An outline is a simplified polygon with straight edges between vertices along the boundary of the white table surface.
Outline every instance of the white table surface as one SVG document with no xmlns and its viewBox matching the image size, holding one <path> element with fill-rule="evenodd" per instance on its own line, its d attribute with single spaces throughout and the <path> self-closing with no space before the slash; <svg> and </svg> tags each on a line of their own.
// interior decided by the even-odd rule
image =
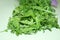
<svg viewBox="0 0 60 40">
<path fill-rule="evenodd" d="M 0 40 L 60 40 L 60 30 L 58 29 L 54 29 L 56 28 L 52 29 L 52 32 L 51 32 L 47 30 L 46 30 L 44 34 L 42 31 L 35 33 L 37 34 L 29 35 L 24 35 L 16 36 L 16 35 L 9 32 L 4 32 L 0 33 Z M 18 4 L 17 0 L 0 0 L 0 31 L 2 31 L 6 29 L 7 27 L 6 28 L 8 21 L 9 17 L 13 16 L 12 15 L 12 12 L 13 10 Z M 58 22 L 60 25 L 60 3 L 58 3 L 58 8 L 57 6 L 56 11 L 58 18 Z M 59 2 L 60 2 L 60 1 L 59 0 Z"/>
</svg>

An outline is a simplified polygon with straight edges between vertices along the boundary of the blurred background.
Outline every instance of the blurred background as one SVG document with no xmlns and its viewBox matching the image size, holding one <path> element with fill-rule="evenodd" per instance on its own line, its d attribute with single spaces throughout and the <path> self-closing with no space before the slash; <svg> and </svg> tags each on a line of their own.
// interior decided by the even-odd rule
<svg viewBox="0 0 60 40">
<path fill-rule="evenodd" d="M 53 32 L 51 32 L 47 30 L 46 30 L 44 34 L 42 31 L 35 33 L 37 34 L 29 35 L 21 35 L 17 37 L 16 35 L 9 32 L 4 32 L 0 33 L 0 40 L 60 40 L 60 30 L 58 29 L 53 28 L 52 31 Z M 15 8 L 16 7 L 18 6 L 18 1 L 16 0 L 0 0 L 0 31 L 2 31 L 6 29 L 7 27 L 9 17 L 13 16 L 12 15 L 12 12 Z M 56 9 L 56 14 L 58 18 L 58 23 L 60 26 L 60 0 L 58 0 L 58 5 Z"/>
</svg>

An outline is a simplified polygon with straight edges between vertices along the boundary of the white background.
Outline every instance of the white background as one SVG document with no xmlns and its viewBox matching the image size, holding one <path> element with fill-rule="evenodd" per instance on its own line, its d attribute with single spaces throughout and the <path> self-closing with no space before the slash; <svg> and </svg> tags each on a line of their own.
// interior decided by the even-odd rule
<svg viewBox="0 0 60 40">
<path fill-rule="evenodd" d="M 16 35 L 9 32 L 1 32 L 3 33 L 0 32 L 0 40 L 60 40 L 60 30 L 58 29 L 54 29 L 56 28 L 52 29 L 52 32 L 51 32 L 47 30 L 46 30 L 44 34 L 42 31 L 35 33 L 37 34 L 29 35 L 22 35 L 16 36 Z M 15 8 L 16 6 L 17 8 L 18 4 L 17 0 L 0 0 L 0 31 L 6 30 L 4 29 L 8 28 L 6 27 L 8 22 L 9 17 L 13 16 L 12 15 L 12 12 Z M 58 3 L 58 8 L 57 6 L 56 11 L 58 18 L 58 22 L 60 25 L 60 3 Z M 60 2 L 60 1 L 59 0 L 59 2 Z"/>
</svg>

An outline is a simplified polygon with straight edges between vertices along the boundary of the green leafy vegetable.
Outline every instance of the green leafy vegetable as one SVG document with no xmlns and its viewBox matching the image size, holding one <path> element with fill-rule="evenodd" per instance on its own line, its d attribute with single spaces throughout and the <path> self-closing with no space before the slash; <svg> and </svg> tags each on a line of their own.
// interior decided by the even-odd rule
<svg viewBox="0 0 60 40">
<path fill-rule="evenodd" d="M 14 9 L 12 15 L 13 15 L 12 18 L 9 19 L 8 25 L 8 29 L 10 29 L 12 33 L 15 33 L 16 35 L 23 34 L 29 34 L 36 33 L 38 31 L 45 30 L 43 31 L 48 30 L 50 30 L 50 32 L 52 28 L 60 28 L 58 24 L 57 17 L 56 19 L 54 12 L 55 14 L 55 9 L 52 8 L 51 4 L 51 0 L 19 0 L 19 6 Z"/>
</svg>

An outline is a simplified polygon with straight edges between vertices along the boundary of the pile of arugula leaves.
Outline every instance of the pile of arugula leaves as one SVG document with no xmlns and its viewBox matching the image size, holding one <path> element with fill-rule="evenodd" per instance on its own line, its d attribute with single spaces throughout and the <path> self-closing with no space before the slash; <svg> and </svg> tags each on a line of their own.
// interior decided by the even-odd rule
<svg viewBox="0 0 60 40">
<path fill-rule="evenodd" d="M 9 19 L 8 25 L 8 29 L 10 29 L 12 33 L 15 33 L 16 35 L 23 34 L 30 34 L 38 32 L 36 31 L 41 31 L 41 30 L 45 31 L 46 30 L 50 30 L 50 32 L 52 28 L 58 28 L 59 29 L 60 28 L 58 24 L 58 20 L 55 16 L 55 10 L 51 5 L 51 0 L 18 0 L 19 4 L 19 6 L 14 9 L 12 15 L 13 15 L 12 18 Z"/>
</svg>

